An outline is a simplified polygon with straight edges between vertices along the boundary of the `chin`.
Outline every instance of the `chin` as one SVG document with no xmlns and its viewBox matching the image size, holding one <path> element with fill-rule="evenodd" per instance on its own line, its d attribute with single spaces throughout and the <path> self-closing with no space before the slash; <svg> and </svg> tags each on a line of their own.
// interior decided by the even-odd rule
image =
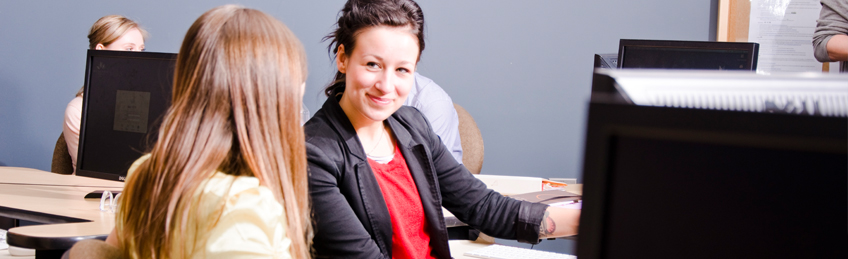
<svg viewBox="0 0 848 259">
<path fill-rule="evenodd" d="M 376 121 L 383 121 L 385 120 L 393 114 L 391 113 L 384 113 L 380 112 L 382 113 L 371 113 L 366 116 L 371 120 Z"/>
<path fill-rule="evenodd" d="M 397 107 L 396 109 L 384 110 L 374 110 L 370 111 L 365 114 L 368 118 L 374 121 L 383 121 L 387 119 L 389 117 L 396 111 L 401 107 Z"/>
</svg>

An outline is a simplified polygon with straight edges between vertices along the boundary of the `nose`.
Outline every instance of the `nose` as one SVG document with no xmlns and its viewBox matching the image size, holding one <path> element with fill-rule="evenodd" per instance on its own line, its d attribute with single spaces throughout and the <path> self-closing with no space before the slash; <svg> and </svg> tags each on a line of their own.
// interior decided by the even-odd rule
<svg viewBox="0 0 848 259">
<path fill-rule="evenodd" d="M 383 70 L 380 75 L 375 86 L 377 89 L 384 93 L 387 93 L 392 91 L 395 79 L 393 73 L 390 72 L 392 71 Z"/>
</svg>

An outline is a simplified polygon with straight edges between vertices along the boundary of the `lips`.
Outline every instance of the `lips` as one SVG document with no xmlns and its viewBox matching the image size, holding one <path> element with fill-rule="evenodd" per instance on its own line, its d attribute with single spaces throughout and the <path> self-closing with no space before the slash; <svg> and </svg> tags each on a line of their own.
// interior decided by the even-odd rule
<svg viewBox="0 0 848 259">
<path fill-rule="evenodd" d="M 369 99 L 373 102 L 379 105 L 386 105 L 391 103 L 391 99 L 387 98 L 382 98 L 370 95 L 368 95 Z"/>
</svg>

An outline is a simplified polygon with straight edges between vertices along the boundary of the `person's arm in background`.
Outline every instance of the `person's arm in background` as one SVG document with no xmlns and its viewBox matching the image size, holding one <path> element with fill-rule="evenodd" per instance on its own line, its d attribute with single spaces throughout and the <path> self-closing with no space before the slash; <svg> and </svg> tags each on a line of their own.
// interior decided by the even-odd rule
<svg viewBox="0 0 848 259">
<path fill-rule="evenodd" d="M 436 133 L 458 163 L 462 164 L 462 154 L 463 154 L 459 132 L 459 125 L 458 116 L 450 96 L 437 84 L 432 80 L 417 73 L 416 72 L 414 88 L 405 104 L 416 108 L 423 113 L 425 117 L 430 123 L 434 132 Z"/>
<path fill-rule="evenodd" d="M 81 119 L 82 97 L 76 97 L 67 105 L 64 118 L 63 129 L 63 133 L 68 149 L 69 156 L 70 155 L 75 174 L 79 139 Z"/>
<path fill-rule="evenodd" d="M 462 164 L 462 150 L 461 141 L 458 130 L 459 126 L 458 117 L 457 113 L 451 101 L 438 100 L 429 103 L 424 106 L 424 108 L 419 108 L 431 122 L 433 129 L 440 138 L 441 140 L 450 151 L 451 155 L 456 159 L 458 163 Z"/>
<path fill-rule="evenodd" d="M 848 1 L 842 0 L 821 0 L 822 8 L 813 37 L 814 54 L 816 59 L 821 62 L 848 61 Z"/>
<path fill-rule="evenodd" d="M 827 44 L 827 50 L 829 58 L 834 61 L 848 61 L 848 35 L 835 35 L 831 37 Z"/>
</svg>

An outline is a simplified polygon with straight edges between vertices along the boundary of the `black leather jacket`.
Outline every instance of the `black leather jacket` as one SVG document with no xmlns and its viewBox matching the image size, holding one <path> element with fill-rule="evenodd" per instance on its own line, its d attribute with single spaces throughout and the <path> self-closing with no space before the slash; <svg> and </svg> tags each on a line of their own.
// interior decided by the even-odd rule
<svg viewBox="0 0 848 259">
<path fill-rule="evenodd" d="M 392 222 L 377 181 L 367 161 L 367 157 L 351 124 L 335 98 L 328 98 L 321 109 L 305 125 L 309 178 L 309 190 L 313 212 L 314 239 L 313 246 L 316 258 L 391 258 Z M 495 237 L 534 243 L 538 242 L 539 227 L 546 205 L 519 201 L 505 197 L 487 188 L 452 157 L 450 153 L 430 127 L 429 123 L 417 109 L 405 105 L 386 120 L 406 161 L 420 195 L 429 230 L 433 255 L 439 258 L 450 258 L 447 233 L 441 208 L 443 206 L 468 225 Z"/>
</svg>

